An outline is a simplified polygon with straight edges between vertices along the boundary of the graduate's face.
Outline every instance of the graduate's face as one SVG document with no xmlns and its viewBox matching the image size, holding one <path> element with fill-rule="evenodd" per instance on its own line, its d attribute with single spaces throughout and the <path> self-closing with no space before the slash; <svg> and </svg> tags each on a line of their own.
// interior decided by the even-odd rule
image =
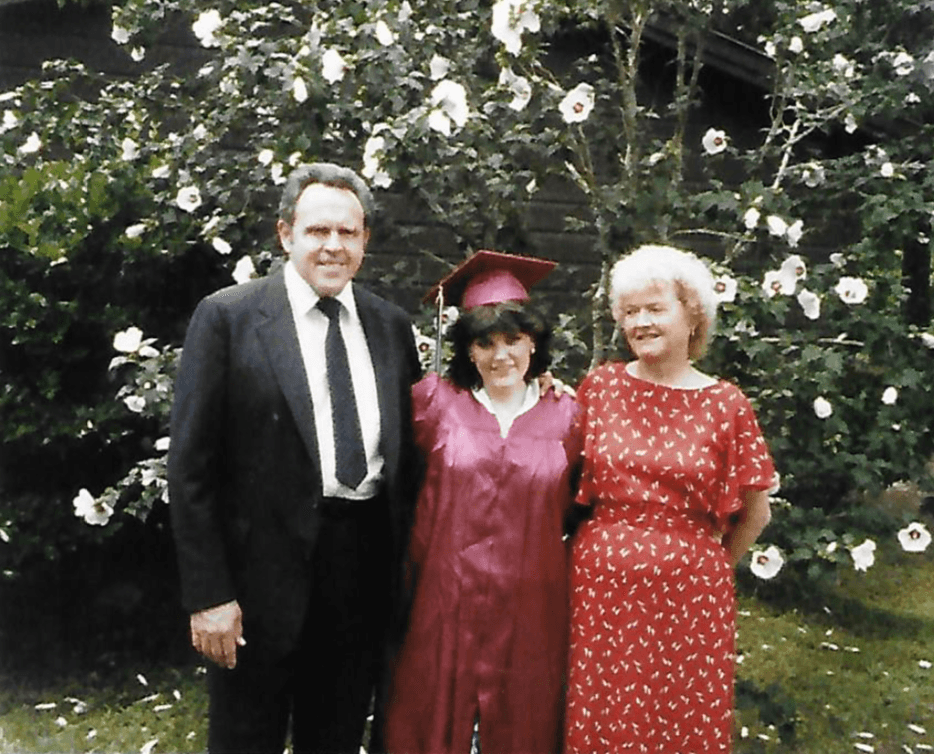
<svg viewBox="0 0 934 754">
<path fill-rule="evenodd" d="M 338 295 L 355 275 L 362 264 L 369 235 L 365 225 L 364 209 L 356 195 L 351 190 L 320 184 L 310 184 L 301 194 L 296 204 L 294 221 L 291 226 L 281 219 L 277 226 L 280 242 L 303 279 L 322 297 Z"/>
<path fill-rule="evenodd" d="M 470 357 L 477 369 L 488 392 L 524 388 L 526 375 L 529 369 L 531 357 L 535 350 L 533 338 L 525 333 L 510 334 L 494 333 L 481 339 L 474 340 L 470 346 Z"/>
</svg>

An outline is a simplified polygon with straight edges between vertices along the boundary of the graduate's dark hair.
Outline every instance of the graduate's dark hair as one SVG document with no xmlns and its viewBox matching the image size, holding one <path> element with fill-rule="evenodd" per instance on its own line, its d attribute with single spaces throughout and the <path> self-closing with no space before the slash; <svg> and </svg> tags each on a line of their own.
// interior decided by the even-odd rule
<svg viewBox="0 0 934 754">
<path fill-rule="evenodd" d="M 526 302 L 507 301 L 502 303 L 478 306 L 462 312 L 449 331 L 449 335 L 453 348 L 453 355 L 448 368 L 448 375 L 454 384 L 464 389 L 474 389 L 482 386 L 482 378 L 470 358 L 470 345 L 476 341 L 483 342 L 495 334 L 512 335 L 526 334 L 531 337 L 535 347 L 525 379 L 529 381 L 536 378 L 547 370 L 551 361 L 550 347 L 552 332 L 538 313 L 530 309 Z"/>
</svg>

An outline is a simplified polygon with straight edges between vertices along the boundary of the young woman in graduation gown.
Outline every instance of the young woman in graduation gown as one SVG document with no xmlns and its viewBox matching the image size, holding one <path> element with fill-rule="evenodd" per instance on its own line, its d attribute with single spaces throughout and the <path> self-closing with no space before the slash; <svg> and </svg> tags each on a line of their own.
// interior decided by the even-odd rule
<svg viewBox="0 0 934 754">
<path fill-rule="evenodd" d="M 568 619 L 566 553 L 562 539 L 564 517 L 572 503 L 571 480 L 581 449 L 576 402 L 569 396 L 541 390 L 537 378 L 548 366 L 549 329 L 527 308 L 528 288 L 551 271 L 552 262 L 491 252 L 478 252 L 439 284 L 446 302 L 460 303 L 461 314 L 451 329 L 454 351 L 448 380 L 431 373 L 413 388 L 414 434 L 427 466 L 411 538 L 410 554 L 415 588 L 408 633 L 395 664 L 385 724 L 385 745 L 392 754 L 466 754 L 479 748 L 495 754 L 546 754 L 559 751 Z"/>
</svg>

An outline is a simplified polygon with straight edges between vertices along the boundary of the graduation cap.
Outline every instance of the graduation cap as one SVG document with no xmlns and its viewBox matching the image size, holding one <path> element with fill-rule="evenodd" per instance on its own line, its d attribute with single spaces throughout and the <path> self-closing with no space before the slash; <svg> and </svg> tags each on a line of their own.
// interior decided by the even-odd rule
<svg viewBox="0 0 934 754">
<path fill-rule="evenodd" d="M 546 277 L 557 264 L 553 261 L 486 250 L 481 250 L 460 264 L 456 268 L 434 285 L 425 297 L 424 303 L 437 303 L 436 340 L 434 371 L 440 372 L 441 362 L 441 325 L 443 307 L 453 305 L 465 310 L 483 305 L 496 304 L 508 301 L 525 301 L 529 299 L 529 288 Z"/>
<path fill-rule="evenodd" d="M 553 261 L 486 250 L 481 250 L 471 256 L 433 286 L 424 299 L 425 303 L 437 303 L 441 306 L 453 305 L 465 310 L 482 305 L 500 303 L 506 301 L 525 301 L 529 299 L 528 289 L 546 277 L 557 264 Z"/>
</svg>

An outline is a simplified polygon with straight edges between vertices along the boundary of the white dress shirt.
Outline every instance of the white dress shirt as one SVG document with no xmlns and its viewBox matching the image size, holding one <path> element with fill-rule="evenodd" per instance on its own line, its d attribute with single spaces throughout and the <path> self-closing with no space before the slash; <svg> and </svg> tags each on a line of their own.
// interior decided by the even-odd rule
<svg viewBox="0 0 934 754">
<path fill-rule="evenodd" d="M 339 317 L 341 332 L 345 342 L 367 461 L 367 475 L 356 489 L 348 488 L 337 481 L 335 467 L 335 447 L 330 395 L 327 379 L 325 352 L 325 342 L 329 321 L 327 317 L 316 305 L 320 297 L 300 275 L 291 260 L 284 267 L 285 285 L 297 332 L 313 405 L 324 496 L 363 500 L 377 495 L 384 462 L 379 452 L 380 419 L 376 377 L 364 330 L 357 311 L 351 282 L 335 298 L 343 305 Z"/>
<path fill-rule="evenodd" d="M 517 417 L 525 413 L 535 406 L 540 398 L 540 388 L 538 379 L 533 379 L 527 384 L 522 402 L 515 414 L 509 415 L 500 415 L 496 412 L 492 401 L 485 388 L 481 387 L 472 391 L 476 400 L 490 412 L 497 420 L 499 424 L 501 437 L 505 439 L 512 424 Z"/>
</svg>

